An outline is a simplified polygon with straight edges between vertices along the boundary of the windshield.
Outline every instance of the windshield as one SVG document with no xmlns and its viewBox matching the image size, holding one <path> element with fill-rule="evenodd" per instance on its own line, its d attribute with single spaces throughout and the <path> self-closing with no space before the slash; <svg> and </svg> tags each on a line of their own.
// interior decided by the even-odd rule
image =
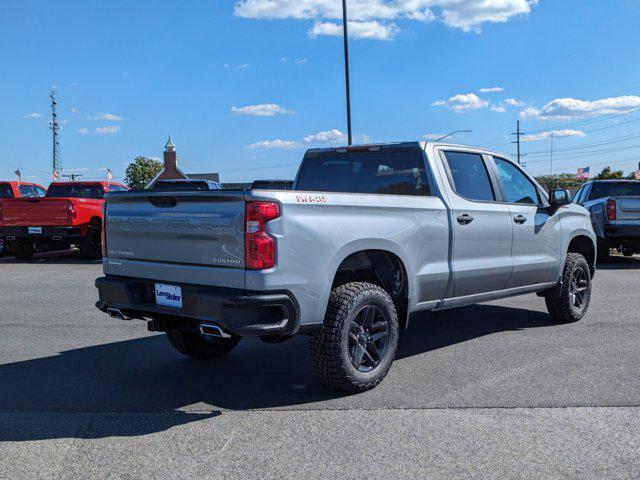
<svg viewBox="0 0 640 480">
<path fill-rule="evenodd" d="M 386 149 L 385 150 L 347 153 L 329 152 L 304 159 L 295 190 L 334 192 L 388 194 L 405 195 L 429 195 L 429 190 L 424 159 L 420 150 L 400 149 L 396 150 Z"/>
<path fill-rule="evenodd" d="M 104 194 L 103 186 L 99 185 L 53 185 L 47 190 L 46 197 L 51 198 L 77 198 L 98 199 L 102 199 Z"/>
<path fill-rule="evenodd" d="M 606 197 L 615 196 L 640 196 L 640 182 L 634 182 L 606 183 L 594 183 L 589 196 L 589 200 L 593 200 Z"/>
</svg>

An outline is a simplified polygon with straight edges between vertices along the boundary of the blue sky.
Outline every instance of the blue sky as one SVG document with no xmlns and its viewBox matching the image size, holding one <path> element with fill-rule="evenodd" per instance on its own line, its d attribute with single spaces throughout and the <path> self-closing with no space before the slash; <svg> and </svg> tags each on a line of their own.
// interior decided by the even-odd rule
<svg viewBox="0 0 640 480">
<path fill-rule="evenodd" d="M 345 143 L 344 76 L 338 0 L 216 0 L 167 1 L 3 0 L 0 6 L 0 97 L 2 104 L 0 119 L 0 178 L 11 178 L 18 167 L 26 178 L 48 184 L 51 172 L 48 90 L 57 86 L 62 131 L 61 148 L 64 171 L 84 174 L 84 178 L 103 178 L 107 166 L 121 179 L 126 163 L 138 155 L 160 157 L 168 133 L 173 137 L 184 172 L 221 172 L 222 181 L 241 181 L 259 178 L 292 178 L 306 148 Z M 608 164 L 630 171 L 640 162 L 640 67 L 637 33 L 640 17 L 640 3 L 635 0 L 598 1 L 594 0 L 350 0 L 353 129 L 358 140 L 375 142 L 415 140 L 456 130 L 473 130 L 452 138 L 461 143 L 488 146 L 510 154 L 516 152 L 510 136 L 519 118 L 528 141 L 523 143 L 528 169 L 535 174 L 550 172 L 550 132 L 554 132 L 554 172 L 575 172 L 577 167 L 592 165 L 592 172 Z"/>
</svg>

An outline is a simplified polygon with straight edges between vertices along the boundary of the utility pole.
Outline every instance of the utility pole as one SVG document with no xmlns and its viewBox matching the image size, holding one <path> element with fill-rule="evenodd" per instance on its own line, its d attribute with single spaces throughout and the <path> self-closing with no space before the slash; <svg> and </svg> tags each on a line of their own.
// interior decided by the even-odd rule
<svg viewBox="0 0 640 480">
<path fill-rule="evenodd" d="M 552 177 L 553 173 L 553 148 L 554 134 L 555 133 L 551 132 L 551 141 L 550 160 L 550 174 Z"/>
<path fill-rule="evenodd" d="M 60 149 L 59 138 L 60 126 L 57 117 L 57 107 L 56 92 L 54 88 L 52 88 L 49 95 L 51 102 L 52 119 L 50 123 L 50 128 L 52 131 L 52 165 L 53 169 L 52 176 L 55 181 L 58 177 L 62 175 L 62 166 L 60 156 Z"/>
<path fill-rule="evenodd" d="M 343 24 L 344 46 L 345 67 L 346 89 L 347 116 L 348 138 L 348 145 L 352 145 L 351 111 L 350 98 L 350 80 L 349 63 L 348 40 L 347 11 L 347 7 L 346 0 L 342 0 L 343 12 Z"/>
<path fill-rule="evenodd" d="M 517 144 L 517 160 L 518 164 L 521 164 L 521 157 L 520 142 L 520 138 L 522 134 L 520 130 L 520 122 L 518 119 L 517 124 L 517 128 L 515 133 L 512 133 L 512 135 L 516 135 L 516 141 L 511 143 L 513 143 Z"/>
<path fill-rule="evenodd" d="M 73 181 L 77 180 L 75 179 L 82 176 L 82 174 L 68 174 L 66 175 L 62 175 L 62 177 L 67 178 L 68 178 L 72 181 Z"/>
</svg>

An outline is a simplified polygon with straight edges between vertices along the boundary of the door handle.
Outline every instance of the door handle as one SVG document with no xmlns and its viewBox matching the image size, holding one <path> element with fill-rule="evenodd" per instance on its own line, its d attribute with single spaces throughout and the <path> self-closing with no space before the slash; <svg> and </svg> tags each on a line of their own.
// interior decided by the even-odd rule
<svg viewBox="0 0 640 480">
<path fill-rule="evenodd" d="M 463 225 L 466 225 L 472 222 L 473 221 L 473 217 L 471 215 L 467 214 L 464 214 L 457 217 L 458 224 L 459 223 Z"/>
<path fill-rule="evenodd" d="M 527 220 L 527 218 L 526 217 L 522 215 L 517 215 L 519 216 L 514 217 L 514 222 L 518 224 L 524 224 Z"/>
</svg>

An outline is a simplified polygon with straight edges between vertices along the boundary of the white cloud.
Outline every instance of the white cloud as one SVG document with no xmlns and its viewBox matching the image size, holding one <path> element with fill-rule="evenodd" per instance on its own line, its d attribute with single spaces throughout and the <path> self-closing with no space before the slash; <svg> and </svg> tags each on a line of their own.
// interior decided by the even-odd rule
<svg viewBox="0 0 640 480">
<path fill-rule="evenodd" d="M 506 112 L 506 108 L 502 105 L 491 105 L 490 108 L 491 111 L 494 112 L 498 113 L 502 113 Z"/>
<path fill-rule="evenodd" d="M 88 128 L 81 128 L 77 130 L 77 133 L 82 134 L 88 134 L 89 132 Z"/>
<path fill-rule="evenodd" d="M 23 116 L 25 117 L 23 118 L 32 119 L 41 118 L 43 115 L 37 112 L 33 112 Z"/>
<path fill-rule="evenodd" d="M 246 69 L 250 67 L 250 64 L 241 64 L 234 67 L 235 70 L 242 70 Z"/>
<path fill-rule="evenodd" d="M 481 109 L 489 107 L 489 102 L 479 97 L 473 93 L 469 93 L 467 94 L 459 94 L 449 98 L 448 100 L 439 100 L 433 103 L 432 106 L 446 106 L 451 111 L 458 113 L 462 113 L 468 111 Z"/>
<path fill-rule="evenodd" d="M 506 22 L 517 16 L 529 14 L 539 0 L 366 0 L 349 0 L 349 18 L 355 22 L 375 22 L 405 19 L 422 22 L 441 21 L 449 27 L 467 31 L 480 32 L 482 25 L 488 23 L 501 23 Z M 328 20 L 342 20 L 341 2 L 334 0 L 239 0 L 235 6 L 235 15 L 246 18 L 263 19 L 284 19 L 313 20 L 321 23 Z"/>
<path fill-rule="evenodd" d="M 504 91 L 505 90 L 501 87 L 489 87 L 487 88 L 481 88 L 480 87 L 479 92 L 484 93 L 499 93 Z"/>
<path fill-rule="evenodd" d="M 306 58 L 300 58 L 295 61 L 296 64 L 303 64 L 308 62 L 308 59 Z"/>
<path fill-rule="evenodd" d="M 504 100 L 504 103 L 510 106 L 519 107 L 523 106 L 524 104 L 524 102 L 517 100 L 513 98 L 508 98 Z"/>
<path fill-rule="evenodd" d="M 89 171 L 89 169 L 84 167 L 81 167 L 77 168 L 66 168 L 65 171 L 69 173 L 80 173 Z"/>
<path fill-rule="evenodd" d="M 520 116 L 524 118 L 536 118 L 541 120 L 554 119 L 559 120 L 615 113 L 621 113 L 640 108 L 640 96 L 629 95 L 629 96 L 612 97 L 593 101 L 588 101 L 571 98 L 562 98 L 556 99 L 546 104 L 540 109 L 529 107 L 521 112 Z"/>
<path fill-rule="evenodd" d="M 98 127 L 95 129 L 95 133 L 100 134 L 115 134 L 119 132 L 120 128 L 120 126 L 116 125 L 112 125 L 110 126 Z"/>
<path fill-rule="evenodd" d="M 523 135 L 521 140 L 525 142 L 529 142 L 543 140 L 551 138 L 553 136 L 554 138 L 571 137 L 585 137 L 586 135 L 583 131 L 577 130 L 566 129 L 564 130 L 557 130 L 540 132 L 535 134 Z"/>
<path fill-rule="evenodd" d="M 301 144 L 297 142 L 293 141 L 284 140 L 278 139 L 273 140 L 267 140 L 254 143 L 247 146 L 245 148 L 250 150 L 273 149 L 291 149 L 300 148 Z"/>
<path fill-rule="evenodd" d="M 123 120 L 123 117 L 114 114 L 108 113 L 104 113 L 102 114 L 98 114 L 92 117 L 90 119 L 97 120 L 115 121 L 119 121 Z"/>
<path fill-rule="evenodd" d="M 312 134 L 305 136 L 303 140 L 305 144 L 316 143 L 339 143 L 347 141 L 347 135 L 343 133 L 337 129 L 330 129 L 332 130 L 321 131 L 316 134 Z"/>
<path fill-rule="evenodd" d="M 376 21 L 348 21 L 348 28 L 349 37 L 356 39 L 392 40 L 399 31 L 398 27 L 394 23 L 386 24 Z M 343 28 L 341 24 L 330 22 L 316 22 L 311 29 L 308 30 L 308 35 L 312 38 L 316 38 L 319 36 L 343 36 Z"/>
<path fill-rule="evenodd" d="M 73 106 L 70 110 L 71 112 L 75 114 L 79 114 L 80 113 L 79 109 L 78 109 L 74 107 Z"/>
<path fill-rule="evenodd" d="M 232 106 L 231 112 L 238 115 L 265 117 L 270 117 L 279 114 L 293 114 L 294 112 L 286 109 L 278 104 L 272 103 L 267 104 L 249 105 L 248 106 L 240 107 Z"/>
</svg>

